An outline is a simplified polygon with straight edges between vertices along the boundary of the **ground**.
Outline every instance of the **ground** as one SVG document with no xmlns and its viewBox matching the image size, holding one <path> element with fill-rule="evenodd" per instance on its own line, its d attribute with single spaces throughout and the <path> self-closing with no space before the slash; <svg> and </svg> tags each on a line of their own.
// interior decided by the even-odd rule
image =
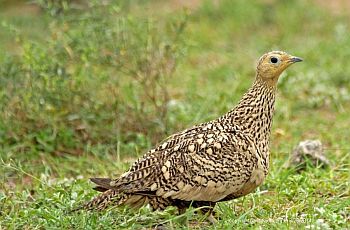
<svg viewBox="0 0 350 230">
<path fill-rule="evenodd" d="M 3 1 L 0 11 L 0 116 L 0 228 L 9 229 L 58 228 L 102 229 L 130 229 L 151 228 L 158 224 L 166 225 L 170 229 L 231 229 L 282 229 L 297 228 L 320 229 L 345 229 L 350 223 L 350 156 L 349 130 L 350 122 L 350 68 L 348 64 L 350 50 L 348 1 L 284 1 L 265 0 L 257 1 L 139 1 L 132 3 L 124 1 L 73 1 L 71 8 L 38 0 L 31 3 L 20 1 Z M 271 140 L 271 168 L 265 183 L 253 193 L 243 198 L 219 204 L 216 210 L 220 218 L 217 224 L 210 225 L 192 209 L 181 216 L 176 216 L 174 209 L 170 208 L 164 212 L 152 212 L 146 207 L 136 211 L 125 208 L 113 209 L 100 213 L 88 212 L 68 213 L 69 210 L 96 195 L 87 179 L 93 176 L 116 177 L 128 168 L 131 162 L 168 135 L 192 125 L 218 117 L 234 106 L 253 81 L 256 61 L 264 52 L 277 49 L 284 50 L 294 55 L 304 58 L 304 62 L 287 70 L 280 80 Z M 325 147 L 325 152 L 331 164 L 326 168 L 309 166 L 301 172 L 283 167 L 295 145 L 306 139 L 319 139 Z"/>
</svg>

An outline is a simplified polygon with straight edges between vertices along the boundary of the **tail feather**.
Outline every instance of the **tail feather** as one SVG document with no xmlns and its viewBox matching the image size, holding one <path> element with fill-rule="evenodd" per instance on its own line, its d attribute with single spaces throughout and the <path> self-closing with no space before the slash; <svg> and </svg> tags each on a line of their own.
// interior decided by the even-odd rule
<svg viewBox="0 0 350 230">
<path fill-rule="evenodd" d="M 109 178 L 90 178 L 91 181 L 97 185 L 97 187 L 93 188 L 98 191 L 105 189 L 103 190 L 106 191 L 113 188 L 110 186 L 110 182 L 113 181 Z"/>
<path fill-rule="evenodd" d="M 90 201 L 86 203 L 81 206 L 74 209 L 71 211 L 73 212 L 81 210 L 96 210 L 100 211 L 105 209 L 107 208 L 113 204 L 118 204 L 122 198 L 122 194 L 117 194 L 119 193 L 113 190 L 108 190 L 100 194 L 95 197 Z"/>
<path fill-rule="evenodd" d="M 113 206 L 118 207 L 116 206 L 121 206 L 125 205 L 131 208 L 138 209 L 144 205 L 149 204 L 153 210 L 164 210 L 168 206 L 173 205 L 178 206 L 175 201 L 168 198 L 164 198 L 155 196 L 142 194 L 120 193 L 114 190 L 107 190 L 94 198 L 90 201 L 79 207 L 71 211 L 73 212 L 80 210 L 88 210 L 93 211 L 91 210 L 101 211 Z"/>
<path fill-rule="evenodd" d="M 85 210 L 95 210 L 100 211 L 105 209 L 111 206 L 117 206 L 125 204 L 132 206 L 136 206 L 138 207 L 147 202 L 147 199 L 142 199 L 142 196 L 129 194 L 112 189 L 110 185 L 111 179 L 107 178 L 90 178 L 91 181 L 97 185 L 94 189 L 95 190 L 102 192 L 102 193 L 98 195 L 90 201 L 77 208 L 73 209 L 72 212 L 84 209 Z"/>
<path fill-rule="evenodd" d="M 104 192 L 95 197 L 90 201 L 79 207 L 73 210 L 72 211 L 72 212 L 80 210 L 88 210 L 93 211 L 91 210 L 101 211 L 106 209 L 112 206 L 118 206 L 125 205 L 136 209 L 141 207 L 149 202 L 149 197 L 141 195 L 123 193 L 119 193 L 116 191 L 112 190 L 108 190 Z"/>
<path fill-rule="evenodd" d="M 164 209 L 173 202 L 169 199 L 156 196 L 154 192 L 144 191 L 146 192 L 133 192 L 135 193 L 122 192 L 118 190 L 113 189 L 110 185 L 111 179 L 107 178 L 91 178 L 90 180 L 97 185 L 94 189 L 98 191 L 102 192 L 90 201 L 77 208 L 75 208 L 72 212 L 80 210 L 94 210 L 99 211 L 107 209 L 108 207 L 125 205 L 136 209 L 140 207 L 149 203 L 154 210 L 159 209 Z"/>
<path fill-rule="evenodd" d="M 92 189 L 99 192 L 104 192 L 108 190 L 108 189 L 105 188 L 100 186 L 97 186 Z"/>
</svg>

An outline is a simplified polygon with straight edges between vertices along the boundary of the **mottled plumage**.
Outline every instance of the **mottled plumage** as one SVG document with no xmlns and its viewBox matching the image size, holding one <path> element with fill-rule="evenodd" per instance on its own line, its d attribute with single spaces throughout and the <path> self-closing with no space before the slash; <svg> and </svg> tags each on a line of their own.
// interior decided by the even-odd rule
<svg viewBox="0 0 350 230">
<path fill-rule="evenodd" d="M 214 208 L 216 202 L 234 199 L 245 195 L 251 192 L 264 181 L 269 169 L 269 140 L 275 101 L 276 86 L 279 76 L 287 67 L 293 63 L 301 61 L 301 59 L 280 51 L 273 51 L 262 56 L 258 62 L 256 78 L 251 88 L 244 95 L 236 107 L 220 118 L 200 124 L 168 137 L 164 142 L 148 152 L 131 166 L 129 170 L 116 179 L 96 178 L 91 179 L 98 186 L 94 188 L 102 193 L 82 207 L 88 209 L 102 210 L 109 206 L 127 205 L 136 208 L 149 203 L 153 209 L 164 209 L 168 206 L 177 206 L 181 212 L 191 205 L 195 207 L 208 206 Z"/>
</svg>

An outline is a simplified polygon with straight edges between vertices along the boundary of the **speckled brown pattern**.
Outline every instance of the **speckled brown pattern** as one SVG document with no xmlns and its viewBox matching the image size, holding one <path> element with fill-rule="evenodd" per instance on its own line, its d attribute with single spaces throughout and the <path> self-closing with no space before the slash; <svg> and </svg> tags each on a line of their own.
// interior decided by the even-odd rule
<svg viewBox="0 0 350 230">
<path fill-rule="evenodd" d="M 292 63 L 301 61 L 301 59 L 280 51 L 273 51 L 262 56 L 258 61 L 256 78 L 251 88 L 244 95 L 235 108 L 219 118 L 190 128 L 169 137 L 155 148 L 151 150 L 133 164 L 129 171 L 114 179 L 93 178 L 92 181 L 97 184 L 96 190 L 104 192 L 82 207 L 84 208 L 101 210 L 112 205 L 126 205 L 137 208 L 148 203 L 153 209 L 164 209 L 168 206 L 177 206 L 182 213 L 190 204 L 195 207 L 208 206 L 214 208 L 216 202 L 234 199 L 245 195 L 251 192 L 264 181 L 269 169 L 269 140 L 274 108 L 276 89 L 276 85 L 280 74 Z"/>
</svg>

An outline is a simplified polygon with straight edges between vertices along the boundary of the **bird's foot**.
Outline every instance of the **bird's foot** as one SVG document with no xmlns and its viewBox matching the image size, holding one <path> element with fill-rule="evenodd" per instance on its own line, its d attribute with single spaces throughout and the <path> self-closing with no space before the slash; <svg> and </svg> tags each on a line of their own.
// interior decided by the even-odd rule
<svg viewBox="0 0 350 230">
<path fill-rule="evenodd" d="M 214 216 L 212 213 L 208 216 L 207 220 L 213 225 L 217 223 L 218 221 Z"/>
</svg>

